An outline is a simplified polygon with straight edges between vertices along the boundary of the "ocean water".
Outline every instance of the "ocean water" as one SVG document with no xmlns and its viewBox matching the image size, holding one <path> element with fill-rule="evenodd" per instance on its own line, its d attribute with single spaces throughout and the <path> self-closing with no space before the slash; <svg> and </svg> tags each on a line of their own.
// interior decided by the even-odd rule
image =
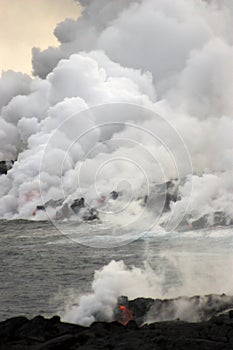
<svg viewBox="0 0 233 350">
<path fill-rule="evenodd" d="M 1 231 L 0 298 L 0 316 L 1 320 L 18 315 L 25 315 L 29 317 L 39 314 L 50 316 L 55 314 L 63 315 L 67 306 L 75 296 L 77 304 L 80 296 L 92 292 L 92 283 L 94 279 L 94 273 L 107 265 L 113 260 L 118 261 L 123 260 L 125 268 L 131 273 L 132 266 L 136 267 L 142 276 L 150 269 L 149 277 L 151 284 L 150 290 L 142 290 L 140 281 L 134 280 L 133 286 L 124 286 L 123 290 L 129 290 L 132 296 L 171 297 L 186 295 L 217 293 L 233 294 L 233 284 L 232 280 L 233 266 L 233 252 L 232 227 L 225 227 L 185 232 L 144 232 L 139 239 L 117 247 L 101 248 L 86 246 L 64 235 L 49 221 L 0 220 Z M 90 235 L 98 233 L 98 226 L 93 226 L 89 224 L 81 224 L 78 232 L 86 232 Z M 111 272 L 114 276 L 114 267 Z M 132 280 L 124 283 L 132 283 Z"/>
</svg>

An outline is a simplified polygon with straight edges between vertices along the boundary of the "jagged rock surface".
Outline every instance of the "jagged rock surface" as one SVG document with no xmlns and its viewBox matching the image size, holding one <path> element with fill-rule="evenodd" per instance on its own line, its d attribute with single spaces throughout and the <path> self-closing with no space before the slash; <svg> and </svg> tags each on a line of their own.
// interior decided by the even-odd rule
<svg viewBox="0 0 233 350">
<path fill-rule="evenodd" d="M 187 349 L 192 350 L 233 350 L 233 312 L 232 310 L 218 316 L 213 316 L 210 320 L 194 323 L 190 323 L 178 320 L 152 323 L 139 327 L 135 320 L 130 321 L 125 326 L 116 321 L 110 323 L 102 322 L 95 322 L 89 327 L 85 327 L 77 325 L 61 322 L 57 315 L 48 320 L 41 316 L 37 316 L 31 320 L 21 316 L 9 319 L 0 323 L 0 350 L 73 350 L 77 349 L 88 350 L 100 349 L 123 350 L 144 349 L 149 350 L 153 349 L 160 350 L 170 349 L 175 350 Z M 131 309 L 134 304 L 134 312 L 138 318 L 149 311 L 156 301 L 149 299 L 140 298 L 135 301 L 128 302 Z"/>
</svg>

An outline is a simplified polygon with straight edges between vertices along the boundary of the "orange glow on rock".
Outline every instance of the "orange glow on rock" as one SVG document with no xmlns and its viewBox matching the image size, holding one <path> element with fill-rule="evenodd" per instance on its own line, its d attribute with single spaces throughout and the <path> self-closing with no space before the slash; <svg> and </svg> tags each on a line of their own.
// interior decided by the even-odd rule
<svg viewBox="0 0 233 350">
<path fill-rule="evenodd" d="M 122 325 L 127 325 L 127 323 L 131 320 L 133 320 L 133 312 L 131 310 L 127 309 L 127 307 L 123 305 L 120 305 L 119 308 L 121 310 L 120 323 L 124 324 Z"/>
</svg>

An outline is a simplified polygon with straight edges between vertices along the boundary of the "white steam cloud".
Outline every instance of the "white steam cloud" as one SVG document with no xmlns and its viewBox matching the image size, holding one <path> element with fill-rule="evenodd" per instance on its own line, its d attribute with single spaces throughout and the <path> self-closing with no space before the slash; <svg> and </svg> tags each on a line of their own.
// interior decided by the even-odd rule
<svg viewBox="0 0 233 350">
<path fill-rule="evenodd" d="M 152 322 L 179 318 L 183 320 L 196 322 L 201 320 L 201 316 L 205 308 L 210 309 L 207 298 L 201 297 L 198 301 L 194 298 L 178 298 L 176 297 L 183 296 L 191 297 L 194 295 L 217 293 L 232 293 L 232 285 L 229 281 L 227 285 L 228 276 L 232 273 L 232 267 L 230 255 L 226 265 L 226 260 L 222 261 L 219 259 L 217 264 L 207 259 L 197 262 L 196 257 L 189 254 L 184 254 L 171 255 L 171 252 L 163 252 L 161 257 L 173 264 L 179 272 L 179 283 L 173 284 L 168 288 L 168 282 L 166 279 L 166 268 L 163 269 L 162 262 L 153 270 L 149 264 L 145 262 L 143 267 L 139 268 L 134 266 L 129 267 L 125 265 L 123 261 L 112 261 L 99 270 L 95 271 L 94 280 L 92 284 L 92 291 L 88 294 L 78 297 L 74 291 L 66 305 L 66 309 L 62 316 L 65 321 L 73 322 L 87 326 L 94 322 L 99 320 L 112 321 L 119 297 L 127 296 L 130 301 L 138 297 L 150 298 L 177 298 L 172 303 L 159 310 L 152 306 L 147 316 L 143 321 Z M 214 311 L 214 304 L 218 305 L 218 296 L 212 300 L 211 306 Z"/>
<path fill-rule="evenodd" d="M 33 66 L 35 78 L 11 71 L 3 72 L 1 80 L 0 156 L 2 160 L 18 159 L 8 174 L 1 177 L 0 217 L 9 218 L 30 218 L 36 204 L 41 204 L 40 190 L 45 200 L 62 198 L 64 189 L 67 198 L 77 193 L 77 170 L 84 169 L 82 189 L 89 197 L 94 185 L 92 173 L 103 163 L 123 156 L 141 165 L 150 181 L 160 182 L 178 177 L 185 178 L 176 207 L 179 213 L 186 212 L 192 185 L 193 193 L 188 213 L 193 218 L 198 218 L 205 213 L 210 219 L 214 212 L 223 211 L 232 220 L 232 158 L 231 116 L 232 112 L 232 64 L 233 60 L 232 39 L 232 3 L 228 1 L 140 0 L 103 0 L 99 1 L 80 1 L 84 7 L 82 16 L 75 21 L 68 19 L 58 25 L 54 32 L 61 45 L 56 49 L 51 47 L 44 51 L 33 48 Z M 142 188 L 142 178 L 131 168 L 122 166 L 119 172 L 119 164 L 112 163 L 112 168 L 104 173 L 98 183 L 99 191 L 110 190 L 123 179 L 133 179 L 135 187 Z M 107 139 L 138 141 L 155 155 L 158 166 L 152 163 L 137 146 L 123 142 L 109 146 L 104 144 Z M 193 177 L 183 152 L 177 142 L 177 132 L 182 137 L 192 160 L 194 175 Z M 158 141 L 153 143 L 151 138 L 140 130 L 148 130 L 161 139 L 173 154 L 180 174 L 169 157 L 166 149 Z M 118 103 L 118 108 L 112 107 L 93 111 L 94 106 Z M 161 115 L 168 124 L 159 122 L 157 118 L 153 118 L 154 113 Z M 121 109 L 119 103 L 123 106 L 138 106 L 138 111 L 126 107 Z M 140 129 L 129 127 L 129 122 Z M 108 122 L 108 127 L 100 126 Z M 87 153 L 94 147 L 92 154 Z"/>
<path fill-rule="evenodd" d="M 126 267 L 123 261 L 111 261 L 108 265 L 104 266 L 100 271 L 95 271 L 95 277 L 92 284 L 93 294 L 85 295 L 80 298 L 78 306 L 67 305 L 67 311 L 64 316 L 64 320 L 85 325 L 89 325 L 95 321 L 100 316 L 108 321 L 113 319 L 113 313 L 116 306 L 118 297 L 122 295 L 126 295 L 130 298 L 135 298 L 139 295 L 146 296 L 150 296 L 156 294 L 160 294 L 160 291 L 156 290 L 156 286 L 161 285 L 159 278 L 156 277 L 148 266 L 143 269 L 133 267 L 130 269 Z"/>
</svg>

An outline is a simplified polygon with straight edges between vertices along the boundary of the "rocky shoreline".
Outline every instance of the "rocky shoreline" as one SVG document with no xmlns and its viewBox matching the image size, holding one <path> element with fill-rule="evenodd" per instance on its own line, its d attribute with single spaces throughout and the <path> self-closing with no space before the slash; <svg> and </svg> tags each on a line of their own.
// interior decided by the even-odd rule
<svg viewBox="0 0 233 350">
<path fill-rule="evenodd" d="M 59 317 L 55 316 L 50 319 L 46 319 L 42 316 L 38 316 L 29 321 L 26 317 L 18 317 L 12 318 L 0 323 L 0 350 L 73 350 L 78 349 L 87 350 L 102 349 L 117 350 L 144 349 L 149 350 L 154 349 L 163 350 L 167 349 L 178 350 L 184 349 L 195 350 L 227 350 L 233 349 L 233 312 L 231 311 L 227 314 L 215 317 L 205 322 L 191 323 L 180 321 L 170 321 L 154 323 L 140 327 L 132 319 L 126 326 L 116 321 L 110 323 L 102 322 L 95 322 L 89 327 L 85 327 L 77 325 L 61 322 Z"/>
<path fill-rule="evenodd" d="M 48 319 L 41 316 L 37 316 L 30 320 L 23 316 L 11 318 L 0 323 L 0 350 L 73 350 L 77 349 L 88 350 L 100 349 L 119 350 L 155 349 L 160 350 L 180 350 L 184 349 L 195 350 L 228 350 L 233 349 L 233 297 L 224 295 L 210 295 L 202 297 L 198 296 L 190 298 L 186 298 L 192 305 L 196 305 L 195 315 L 199 315 L 199 322 L 187 322 L 180 319 L 172 320 L 161 320 L 165 318 L 174 316 L 175 305 L 185 297 L 167 300 L 138 298 L 130 301 L 125 297 L 121 297 L 117 306 L 113 322 L 96 321 L 88 327 L 62 322 L 58 315 Z M 145 316 L 150 316 L 156 313 L 158 321 L 147 324 Z"/>
</svg>

